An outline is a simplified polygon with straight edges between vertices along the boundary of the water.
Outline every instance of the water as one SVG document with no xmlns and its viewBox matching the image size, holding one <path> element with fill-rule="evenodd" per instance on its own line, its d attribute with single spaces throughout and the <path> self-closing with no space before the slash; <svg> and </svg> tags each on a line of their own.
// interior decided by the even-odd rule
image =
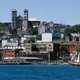
<svg viewBox="0 0 80 80">
<path fill-rule="evenodd" d="M 42 65 L 44 64 L 40 65 L 34 64 L 36 65 L 0 65 L 0 80 L 80 80 L 80 67 L 78 66 L 67 65 L 66 63 L 66 65 L 60 64 L 56 65 L 58 64 L 50 65 Z"/>
</svg>

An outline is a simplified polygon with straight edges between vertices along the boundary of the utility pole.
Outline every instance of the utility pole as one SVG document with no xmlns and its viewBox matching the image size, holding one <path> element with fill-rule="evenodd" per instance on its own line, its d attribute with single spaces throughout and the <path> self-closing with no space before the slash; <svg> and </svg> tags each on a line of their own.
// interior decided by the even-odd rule
<svg viewBox="0 0 80 80">
<path fill-rule="evenodd" d="M 48 52 L 48 63 L 50 63 L 50 52 Z"/>
</svg>

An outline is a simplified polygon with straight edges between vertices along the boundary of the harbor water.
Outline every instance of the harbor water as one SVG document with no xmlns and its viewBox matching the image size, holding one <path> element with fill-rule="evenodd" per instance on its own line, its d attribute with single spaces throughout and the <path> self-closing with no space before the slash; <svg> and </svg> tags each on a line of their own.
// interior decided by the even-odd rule
<svg viewBox="0 0 80 80">
<path fill-rule="evenodd" d="M 29 64 L 31 65 L 0 65 L 0 80 L 80 80 L 80 67 L 78 66 L 74 66 L 66 64 L 31 64 L 33 65 Z"/>
</svg>

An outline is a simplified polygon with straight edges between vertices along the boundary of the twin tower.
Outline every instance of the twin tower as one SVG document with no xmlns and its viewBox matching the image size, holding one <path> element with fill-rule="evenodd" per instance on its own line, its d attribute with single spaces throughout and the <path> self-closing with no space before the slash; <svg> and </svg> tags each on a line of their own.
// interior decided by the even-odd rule
<svg viewBox="0 0 80 80">
<path fill-rule="evenodd" d="M 18 10 L 14 9 L 12 11 L 12 28 L 15 29 L 19 28 L 23 31 L 26 32 L 28 28 L 28 10 L 26 8 L 24 11 L 24 16 L 23 17 L 19 15 L 18 17 L 17 15 L 17 11 Z"/>
</svg>

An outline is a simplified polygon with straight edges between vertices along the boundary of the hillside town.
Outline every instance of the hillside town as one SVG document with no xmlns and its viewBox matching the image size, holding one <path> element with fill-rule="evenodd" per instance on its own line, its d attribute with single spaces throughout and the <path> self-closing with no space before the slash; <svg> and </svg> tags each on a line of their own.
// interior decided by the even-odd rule
<svg viewBox="0 0 80 80">
<path fill-rule="evenodd" d="M 37 63 L 68 63 L 70 61 L 74 61 L 74 59 L 75 57 L 76 61 L 75 59 L 76 62 L 77 60 L 75 56 L 80 53 L 80 25 L 73 25 L 73 26 L 57 23 L 56 23 L 53 21 L 48 22 L 46 21 L 41 21 L 35 18 L 29 18 L 29 13 L 28 9 L 24 9 L 23 14 L 24 15 L 18 15 L 18 13 L 16 9 L 12 9 L 11 14 L 12 17 L 10 18 L 12 19 L 11 22 L 0 23 L 0 64 L 10 64 L 8 63 L 13 64 L 23 64 L 32 63 L 30 64 Z"/>
</svg>

